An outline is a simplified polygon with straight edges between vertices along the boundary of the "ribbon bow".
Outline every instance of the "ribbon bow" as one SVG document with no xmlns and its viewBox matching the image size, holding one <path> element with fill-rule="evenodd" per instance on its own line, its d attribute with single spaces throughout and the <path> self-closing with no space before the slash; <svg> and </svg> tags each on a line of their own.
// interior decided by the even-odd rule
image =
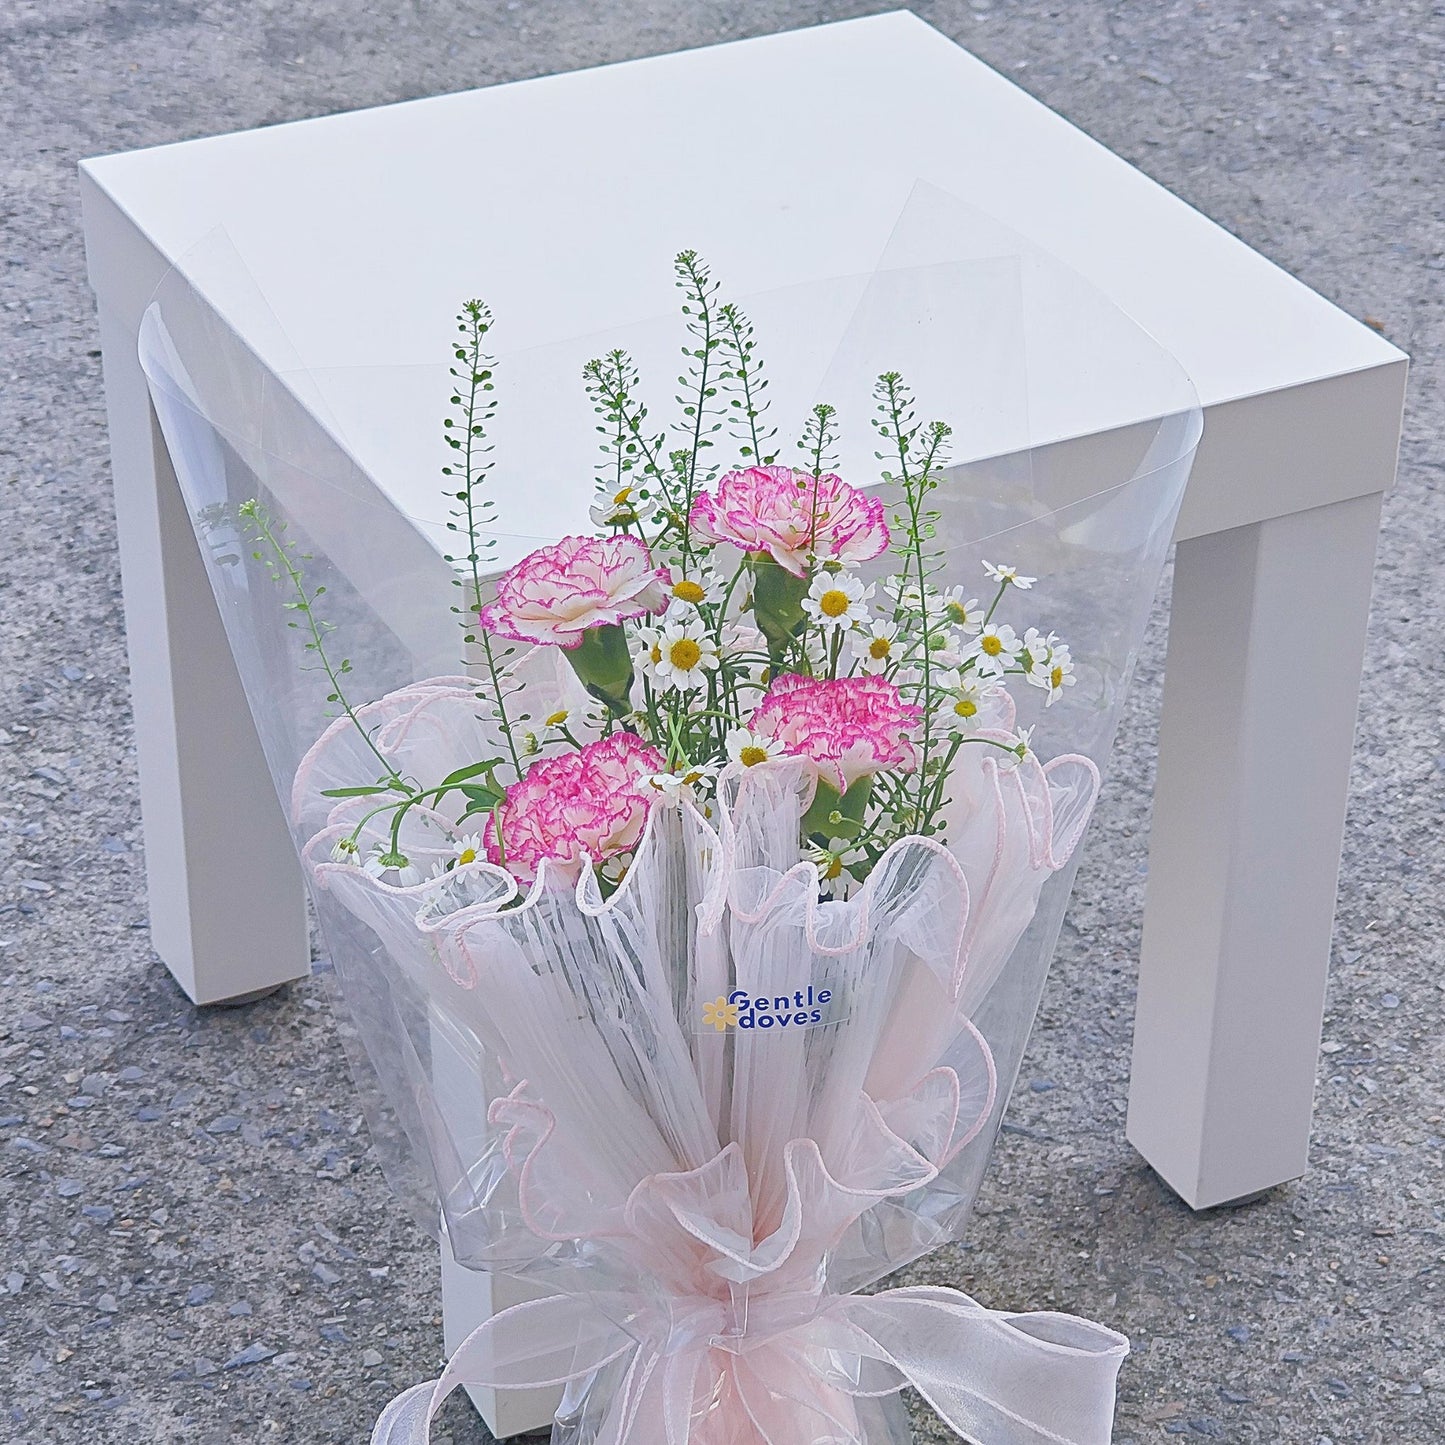
<svg viewBox="0 0 1445 1445">
<path fill-rule="evenodd" d="M 767 1445 L 868 1445 L 856 1412 L 857 1402 L 914 1387 L 958 1436 L 974 1445 L 1110 1445 L 1116 1376 L 1129 1347 L 1126 1337 L 1097 1323 L 1058 1312 L 1014 1313 L 990 1310 L 959 1291 L 940 1288 L 902 1288 L 871 1295 L 749 1297 L 744 1321 L 728 1303 L 698 1297 L 635 1315 L 624 1328 L 584 1296 L 556 1296 L 511 1307 L 486 1321 L 459 1346 L 439 1379 L 415 1386 L 391 1400 L 375 1424 L 371 1445 L 427 1445 L 432 1419 L 457 1385 L 523 1390 L 582 1382 L 611 1365 L 621 1373 L 594 1445 L 709 1445 L 748 1441 Z"/>
</svg>

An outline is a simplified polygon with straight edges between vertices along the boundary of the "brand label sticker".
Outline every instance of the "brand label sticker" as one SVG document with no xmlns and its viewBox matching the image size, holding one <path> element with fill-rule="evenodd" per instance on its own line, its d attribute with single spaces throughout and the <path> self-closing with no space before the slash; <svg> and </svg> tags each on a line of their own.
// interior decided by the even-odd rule
<svg viewBox="0 0 1445 1445">
<path fill-rule="evenodd" d="M 810 986 L 787 994 L 753 996 L 747 990 L 739 989 L 703 1003 L 700 1022 L 702 1028 L 724 1033 L 730 1030 L 799 1030 L 839 1021 L 837 1002 L 833 989 Z"/>
</svg>

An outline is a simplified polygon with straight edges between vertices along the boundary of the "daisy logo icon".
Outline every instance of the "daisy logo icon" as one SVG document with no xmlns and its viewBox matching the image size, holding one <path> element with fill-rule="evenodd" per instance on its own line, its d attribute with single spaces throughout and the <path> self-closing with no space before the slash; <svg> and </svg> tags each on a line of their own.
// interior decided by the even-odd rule
<svg viewBox="0 0 1445 1445">
<path fill-rule="evenodd" d="M 719 1033 L 725 1032 L 728 1028 L 737 1026 L 739 1019 L 739 1004 L 729 1001 L 726 996 L 719 996 L 716 1000 L 703 1003 L 702 1022 L 704 1027 L 712 1026 Z"/>
</svg>

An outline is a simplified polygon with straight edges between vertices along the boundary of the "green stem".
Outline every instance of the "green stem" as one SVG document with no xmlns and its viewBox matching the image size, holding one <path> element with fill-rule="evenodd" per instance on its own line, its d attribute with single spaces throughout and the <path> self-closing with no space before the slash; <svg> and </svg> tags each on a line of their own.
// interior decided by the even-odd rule
<svg viewBox="0 0 1445 1445">
<path fill-rule="evenodd" d="M 505 700 L 490 635 L 483 626 L 477 635 L 482 645 L 487 664 L 488 678 L 491 684 L 493 696 L 492 700 L 495 708 L 499 726 L 505 740 L 517 779 L 521 779 L 523 771 L 515 744 L 512 725 L 507 712 Z"/>
<path fill-rule="evenodd" d="M 396 814 L 391 825 L 393 851 L 398 851 L 400 826 L 406 812 L 430 798 L 438 800 L 457 785 L 448 784 L 417 791 L 406 798 L 381 805 L 368 811 L 360 818 L 349 836 L 352 842 L 356 841 L 367 823 L 373 818 L 389 810 L 395 810 Z M 490 770 L 484 776 L 495 786 L 494 776 Z"/>
<path fill-rule="evenodd" d="M 918 604 L 922 611 L 924 636 L 921 657 L 925 700 L 931 699 L 932 685 L 931 655 L 928 646 L 928 612 L 925 585 L 926 581 L 920 511 L 922 485 L 916 485 L 910 474 L 908 458 L 909 443 L 902 422 L 901 411 L 896 386 L 889 383 L 890 412 L 900 464 L 901 482 L 909 512 L 909 560 L 915 568 Z M 925 705 L 919 768 L 919 789 L 918 806 L 921 824 L 925 805 L 925 774 L 931 750 L 931 729 L 932 707 Z"/>
<path fill-rule="evenodd" d="M 725 306 L 721 313 L 730 333 L 737 359 L 738 377 L 742 387 L 744 403 L 752 446 L 753 462 L 758 465 L 764 464 L 756 422 L 758 414 L 754 409 L 751 384 L 752 379 L 748 371 L 747 353 L 739 325 L 739 315 L 735 307 Z"/>
<path fill-rule="evenodd" d="M 468 612 L 463 614 L 462 625 L 470 640 L 482 602 L 482 584 L 479 560 L 476 490 L 478 484 L 476 443 L 479 432 L 477 398 L 482 383 L 482 340 L 487 330 L 479 307 L 469 304 L 464 313 L 469 317 L 471 325 L 467 362 L 468 368 L 468 385 L 464 407 L 466 434 L 463 450 L 463 494 L 471 587 Z"/>
<path fill-rule="evenodd" d="M 316 655 L 328 679 L 331 689 L 331 698 L 341 706 L 344 713 L 380 764 L 388 783 L 404 791 L 410 791 L 396 772 L 391 763 L 379 750 L 345 695 L 337 669 L 332 664 L 325 649 L 324 632 L 313 610 L 313 597 L 306 592 L 304 574 L 291 558 L 290 551 L 277 537 L 263 508 L 253 499 L 240 507 L 241 514 L 249 518 L 284 570 L 296 594 L 293 609 L 301 612 L 306 619 L 311 640 L 309 646 Z"/>
<path fill-rule="evenodd" d="M 728 584 L 716 612 L 714 620 L 713 637 L 721 658 L 723 646 L 723 634 L 732 597 L 739 582 L 747 569 L 747 560 L 744 554 Z M 723 692 L 727 702 L 735 706 L 737 701 L 735 679 L 729 674 L 723 678 Z M 726 662 L 721 662 L 718 670 L 727 673 Z"/>
<path fill-rule="evenodd" d="M 583 372 L 596 383 L 598 397 L 618 418 L 619 433 L 625 429 L 626 438 L 636 445 L 642 458 L 642 474 L 654 479 L 663 493 L 664 513 L 676 513 L 676 504 L 667 486 L 665 475 L 654 449 L 641 426 L 646 412 L 633 405 L 627 386 L 625 353 L 615 352 L 608 357 L 589 362 Z M 622 449 L 619 445 L 619 476 L 622 469 Z M 665 526 L 654 541 L 659 541 L 666 531 Z"/>
<path fill-rule="evenodd" d="M 707 287 L 707 277 L 698 269 L 695 254 L 684 251 L 678 259 L 693 287 L 692 297 L 698 305 L 697 323 L 701 326 L 701 354 L 694 357 L 697 362 L 697 397 L 684 486 L 685 490 L 681 547 L 684 560 L 689 562 L 692 556 L 686 520 L 690 515 L 696 491 L 698 461 L 702 443 L 711 356 L 714 347 L 713 330 L 713 315 Z"/>
<path fill-rule="evenodd" d="M 1009 585 L 1006 581 L 1000 584 L 997 593 L 986 613 L 982 625 L 988 626 Z"/>
<path fill-rule="evenodd" d="M 721 647 L 723 629 L 726 622 L 728 608 L 738 583 L 748 568 L 746 553 L 740 561 L 738 566 L 726 588 L 716 616 L 714 640 Z"/>
<path fill-rule="evenodd" d="M 955 735 L 945 756 L 933 788 L 933 794 L 929 804 L 929 822 L 943 806 L 943 794 L 951 768 L 960 748 L 966 739 L 964 735 Z"/>
</svg>

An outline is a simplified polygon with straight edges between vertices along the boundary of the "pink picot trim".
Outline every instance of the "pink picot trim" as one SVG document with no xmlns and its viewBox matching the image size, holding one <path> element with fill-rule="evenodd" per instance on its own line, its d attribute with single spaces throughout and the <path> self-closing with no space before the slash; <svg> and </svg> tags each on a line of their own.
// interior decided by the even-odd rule
<svg viewBox="0 0 1445 1445">
<path fill-rule="evenodd" d="M 859 491 L 831 472 L 819 476 L 782 466 L 762 466 L 729 473 L 720 478 L 715 493 L 705 492 L 695 500 L 688 520 L 689 530 L 706 541 L 730 543 L 747 552 L 765 552 L 796 577 L 805 576 L 807 555 L 850 564 L 874 559 L 886 549 L 890 540 L 882 502 Z"/>
<path fill-rule="evenodd" d="M 580 645 L 585 629 L 617 623 L 664 609 L 668 602 L 666 570 L 654 566 L 646 547 L 637 537 L 615 535 L 603 537 L 570 536 L 533 552 L 509 569 L 498 582 L 496 601 L 481 609 L 480 622 L 486 630 L 514 640 L 572 648 Z"/>
<path fill-rule="evenodd" d="M 644 831 L 650 805 L 659 795 L 645 783 L 645 776 L 665 770 L 665 758 L 633 733 L 619 732 L 581 747 L 534 763 L 521 780 L 509 787 L 499 809 L 502 847 L 498 846 L 496 817 L 489 816 L 482 837 L 488 859 L 524 881 L 535 879 L 540 861 L 549 859 L 553 870 L 575 881 L 583 866 L 584 854 L 596 864 L 635 848 Z"/>
<path fill-rule="evenodd" d="M 777 740 L 789 755 L 805 759 L 841 793 L 860 777 L 885 770 L 912 771 L 916 765 L 916 752 L 907 732 L 922 722 L 922 708 L 904 703 L 896 687 L 883 677 L 867 676 L 831 680 L 785 674 L 774 681 L 748 723 L 754 733 Z"/>
</svg>

